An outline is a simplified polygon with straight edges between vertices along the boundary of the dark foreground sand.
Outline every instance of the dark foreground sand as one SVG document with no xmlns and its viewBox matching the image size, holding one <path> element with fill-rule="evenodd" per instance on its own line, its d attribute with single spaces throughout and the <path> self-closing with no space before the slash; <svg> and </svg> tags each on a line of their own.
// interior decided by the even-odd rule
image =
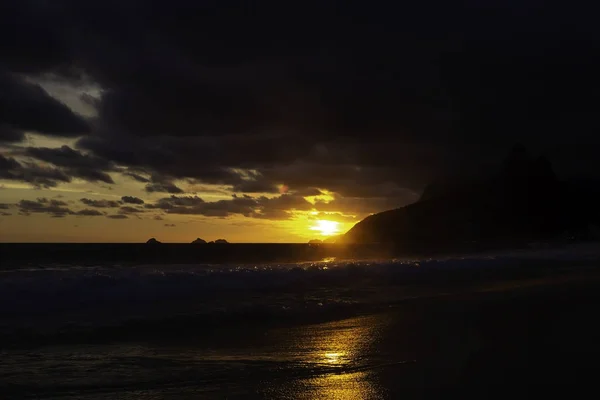
<svg viewBox="0 0 600 400">
<path fill-rule="evenodd" d="M 598 319 L 600 297 L 598 273 L 588 272 L 583 274 L 484 286 L 468 293 L 436 296 L 410 300 L 383 311 L 325 322 L 277 323 L 231 326 L 197 333 L 174 332 L 168 337 L 123 342 L 49 345 L 30 348 L 15 348 L 3 351 L 0 366 L 0 390 L 2 398 L 105 399 L 270 399 L 366 399 L 437 398 L 539 398 L 561 394 L 571 397 L 597 397 L 598 358 L 600 354 L 600 325 Z"/>
<path fill-rule="evenodd" d="M 399 305 L 386 312 L 338 321 L 277 331 L 269 345 L 282 348 L 282 352 L 300 352 L 309 362 L 326 363 L 340 370 L 314 377 L 270 381 L 267 376 L 262 377 L 266 383 L 258 388 L 257 398 L 346 399 L 467 397 L 472 398 L 536 398 L 555 395 L 588 396 L 598 392 L 597 377 L 600 370 L 597 363 L 600 352 L 600 326 L 598 318 L 600 295 L 597 277 L 590 275 L 557 280 L 525 281 L 518 286 L 490 286 L 479 292 L 461 295 L 443 296 Z"/>
</svg>

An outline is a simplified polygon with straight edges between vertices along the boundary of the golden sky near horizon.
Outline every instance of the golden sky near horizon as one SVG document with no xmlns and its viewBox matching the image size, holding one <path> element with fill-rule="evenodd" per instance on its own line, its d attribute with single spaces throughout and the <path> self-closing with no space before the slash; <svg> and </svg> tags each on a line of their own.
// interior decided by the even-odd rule
<svg viewBox="0 0 600 400">
<path fill-rule="evenodd" d="M 133 214 L 126 214 L 127 219 L 110 219 L 105 215 L 116 215 L 119 209 L 97 208 L 104 216 L 68 215 L 56 218 L 46 213 L 31 213 L 27 216 L 19 214 L 16 204 L 23 199 L 35 200 L 41 198 L 67 203 L 65 207 L 73 209 L 91 209 L 82 204 L 80 199 L 119 201 L 122 196 L 133 196 L 143 199 L 146 204 L 151 204 L 161 198 L 168 197 L 163 193 L 146 193 L 141 183 L 123 178 L 113 187 L 80 181 L 75 181 L 49 189 L 31 188 L 27 184 L 2 181 L 0 192 L 0 203 L 9 205 L 8 211 L 13 215 L 0 217 L 0 241 L 5 242 L 142 242 L 153 236 L 164 242 L 190 242 L 198 237 L 208 241 L 224 238 L 231 242 L 305 242 L 312 239 L 324 239 L 330 236 L 344 233 L 353 226 L 355 222 L 340 219 L 336 212 L 329 215 L 312 211 L 294 211 L 294 218 L 287 220 L 265 220 L 235 215 L 219 218 L 197 215 L 186 215 L 168 214 L 158 210 L 147 210 Z M 232 195 L 200 192 L 186 193 L 177 197 L 198 196 L 207 201 L 229 200 Z"/>
<path fill-rule="evenodd" d="M 81 199 L 104 200 L 119 202 L 123 196 L 133 196 L 144 200 L 145 204 L 151 204 L 170 195 L 163 193 L 149 193 L 144 190 L 144 184 L 122 176 L 114 176 L 115 185 L 91 183 L 78 179 L 52 188 L 35 188 L 25 183 L 0 180 L 0 203 L 9 206 L 4 212 L 12 214 L 0 217 L 0 242 L 142 242 L 153 236 L 163 242 L 190 242 L 198 237 L 208 241 L 224 238 L 231 242 L 306 242 L 313 239 L 324 239 L 330 236 L 344 233 L 353 226 L 352 215 L 346 215 L 341 219 L 338 213 L 329 214 L 315 211 L 293 211 L 294 217 L 288 220 L 271 220 L 251 218 L 240 215 L 232 215 L 222 218 L 199 215 L 187 215 L 169 214 L 159 210 L 139 208 L 143 212 L 126 214 L 126 219 L 109 219 L 105 215 L 118 215 L 119 208 L 96 208 L 104 215 L 92 216 L 70 215 L 55 217 L 46 213 L 33 212 L 28 215 L 21 215 L 17 204 L 24 199 L 35 201 L 39 199 L 55 200 L 66 203 L 65 207 L 73 210 L 90 209 L 81 203 Z M 175 182 L 187 191 L 176 197 L 188 197 L 197 196 L 207 201 L 231 200 L 231 195 L 222 187 L 204 184 L 197 192 L 193 185 L 188 185 L 184 182 Z M 51 140 L 31 134 L 31 141 L 37 146 L 55 147 Z M 329 195 L 305 198 L 313 202 L 318 199 L 329 200 Z"/>
</svg>

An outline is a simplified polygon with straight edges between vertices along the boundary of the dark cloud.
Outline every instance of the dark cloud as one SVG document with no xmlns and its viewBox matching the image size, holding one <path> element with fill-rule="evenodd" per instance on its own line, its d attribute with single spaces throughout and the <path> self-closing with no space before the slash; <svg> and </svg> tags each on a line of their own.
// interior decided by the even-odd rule
<svg viewBox="0 0 600 400">
<path fill-rule="evenodd" d="M 177 207 L 192 207 L 200 205 L 206 203 L 203 199 L 197 196 L 189 196 L 185 197 L 173 196 L 168 197 L 160 199 L 154 204 L 147 204 L 146 207 L 149 208 L 157 208 L 167 210 L 173 209 Z"/>
<path fill-rule="evenodd" d="M 67 107 L 47 94 L 40 86 L 27 82 L 19 76 L 2 70 L 0 65 L 0 125 L 8 125 L 19 131 L 34 131 L 44 134 L 69 137 L 77 137 L 89 132 L 90 128 L 87 122 L 81 117 L 74 113 Z M 19 43 L 13 43 L 11 47 L 18 47 Z"/>
<path fill-rule="evenodd" d="M 187 190 L 190 194 L 194 194 L 198 193 L 216 195 L 225 196 L 229 196 L 233 193 L 228 188 L 221 186 L 205 185 L 199 184 L 191 179 L 188 184 Z"/>
<path fill-rule="evenodd" d="M 60 167 L 73 168 L 99 169 L 104 170 L 110 170 L 114 168 L 109 161 L 90 155 L 85 154 L 66 145 L 64 145 L 59 148 L 55 148 L 39 147 L 41 148 L 30 147 L 26 148 L 26 154 L 37 159 L 48 162 Z"/>
<path fill-rule="evenodd" d="M 600 30 L 593 17 L 598 10 L 559 6 L 532 1 L 481 4 L 469 1 L 458 4 L 439 0 L 406 3 L 390 2 L 376 6 L 356 1 L 336 2 L 212 2 L 206 3 L 175 1 L 138 4 L 99 1 L 50 3 L 33 0 L 13 0 L 0 15 L 0 125 L 12 130 L 0 132 L 0 140 L 18 142 L 26 130 L 75 137 L 89 131 L 89 124 L 24 77 L 49 73 L 74 85 L 88 80 L 102 87 L 101 99 L 83 96 L 99 110 L 90 133 L 77 141 L 78 149 L 28 150 L 31 156 L 60 167 L 52 170 L 10 159 L 0 159 L 0 177 L 49 187 L 76 177 L 94 182 L 112 183 L 113 168 L 146 185 L 146 191 L 179 194 L 189 190 L 175 186 L 181 180 L 199 185 L 219 185 L 237 193 L 278 193 L 280 186 L 298 198 L 323 189 L 335 194 L 333 203 L 317 202 L 316 209 L 362 215 L 413 201 L 426 184 L 441 175 L 457 173 L 496 161 L 517 140 L 547 154 L 562 175 L 600 174 L 597 108 L 600 104 L 599 46 Z M 278 206 L 279 201 L 241 198 L 187 205 L 171 205 L 174 211 L 218 216 L 255 214 L 259 218 L 284 218 L 289 210 Z"/>
<path fill-rule="evenodd" d="M 301 196 L 285 194 L 276 197 L 269 198 L 265 197 L 261 197 L 257 199 L 258 204 L 265 209 L 280 210 L 288 210 L 292 209 L 304 211 L 312 210 L 313 205 L 307 201 Z"/>
<path fill-rule="evenodd" d="M 231 190 L 235 192 L 250 193 L 278 193 L 279 191 L 277 185 L 273 182 L 269 182 L 262 180 L 243 180 L 242 182 L 232 185 Z"/>
<path fill-rule="evenodd" d="M 49 200 L 45 198 L 39 198 L 36 200 L 20 200 L 17 204 L 19 211 L 22 215 L 29 215 L 33 213 L 45 213 L 57 218 L 64 217 L 75 213 L 67 207 L 67 203 L 57 200 Z"/>
<path fill-rule="evenodd" d="M 102 216 L 105 215 L 101 212 L 97 210 L 89 209 L 83 209 L 74 213 L 74 215 L 81 216 Z"/>
<path fill-rule="evenodd" d="M 0 125 L 0 142 L 22 142 L 25 138 L 25 134 L 20 130 L 15 129 L 10 126 L 4 125 Z"/>
<path fill-rule="evenodd" d="M 206 202 L 202 199 L 196 196 L 192 197 L 182 197 L 173 196 L 161 199 L 151 207 L 160 209 L 167 213 L 174 214 L 191 214 L 218 217 L 226 217 L 232 214 L 237 214 L 250 215 L 253 211 L 255 204 L 253 200 L 249 199 L 242 199 L 222 200 L 215 202 Z"/>
<path fill-rule="evenodd" d="M 123 175 L 130 177 L 139 182 L 146 183 L 150 182 L 150 179 L 142 176 L 136 173 L 128 171 L 122 172 Z"/>
<path fill-rule="evenodd" d="M 142 213 L 146 211 L 142 208 L 136 207 L 126 206 L 122 206 L 121 208 L 120 206 L 119 213 L 122 214 L 133 214 Z"/>
<path fill-rule="evenodd" d="M 73 176 L 90 182 L 102 182 L 110 184 L 114 184 L 114 181 L 110 175 L 104 172 L 96 170 L 86 169 L 75 169 L 69 171 Z"/>
<path fill-rule="evenodd" d="M 0 203 L 0 210 L 5 210 L 9 209 L 10 205 L 5 203 Z"/>
<path fill-rule="evenodd" d="M 185 192 L 171 181 L 165 178 L 159 177 L 153 177 L 151 182 L 145 186 L 145 190 L 150 193 L 156 192 L 163 193 L 179 194 Z"/>
<path fill-rule="evenodd" d="M 22 167 L 21 166 L 14 158 L 7 158 L 0 154 L 0 169 L 3 173 L 7 173 L 7 171 L 16 170 Z"/>
<path fill-rule="evenodd" d="M 254 218 L 272 220 L 285 220 L 291 218 L 292 214 L 291 212 L 279 209 L 264 209 L 250 215 Z"/>
<path fill-rule="evenodd" d="M 38 199 L 37 197 L 37 202 L 44 204 L 49 204 L 61 206 L 66 206 L 68 203 L 64 201 L 53 199 L 49 199 L 45 197 L 39 197 Z"/>
<path fill-rule="evenodd" d="M 41 187 L 48 188 L 57 186 L 60 183 L 70 182 L 71 178 L 62 171 L 58 169 L 49 167 L 44 167 L 34 163 L 26 162 L 19 162 L 12 158 L 8 158 L 0 154 L 0 179 L 5 179 L 10 180 L 21 181 L 29 183 L 36 187 Z"/>
<path fill-rule="evenodd" d="M 71 182 L 72 178 L 79 178 L 91 182 L 101 182 L 114 184 L 113 178 L 101 169 L 112 169 L 110 163 L 93 156 L 85 155 L 66 146 L 57 149 L 28 147 L 24 154 L 42 161 L 53 164 L 59 168 L 44 166 L 28 161 L 18 161 L 13 158 L 7 158 L 0 154 L 0 178 L 27 182 L 39 187 L 54 187 L 61 183 Z"/>
<path fill-rule="evenodd" d="M 183 214 L 202 215 L 212 217 L 219 217 L 223 218 L 232 215 L 242 215 L 248 217 L 267 219 L 287 219 L 291 217 L 290 210 L 308 211 L 313 208 L 312 204 L 305 200 L 302 196 L 284 195 L 272 198 L 263 197 L 252 197 L 247 195 L 241 196 L 233 195 L 231 199 L 208 202 L 197 196 L 173 196 L 160 199 L 155 203 L 146 205 L 147 208 L 159 209 L 169 214 Z"/>
<path fill-rule="evenodd" d="M 310 193 L 320 189 L 327 190 L 343 196 L 354 197 L 404 197 L 408 199 L 412 196 L 412 192 L 420 190 L 420 183 L 424 176 L 432 177 L 433 173 L 428 174 L 424 171 L 411 171 L 407 165 L 398 170 L 394 167 L 388 166 L 372 166 L 362 165 L 358 162 L 351 164 L 326 164 L 315 162 L 298 162 L 274 169 L 264 170 L 265 179 L 284 183 L 288 190 L 310 196 L 315 195 Z"/>
<path fill-rule="evenodd" d="M 28 216 L 34 213 L 43 213 L 51 215 L 52 217 L 59 218 L 65 217 L 69 215 L 89 217 L 96 216 L 103 216 L 104 214 L 97 210 L 91 209 L 85 209 L 74 211 L 69 208 L 66 202 L 54 199 L 42 198 L 38 198 L 35 200 L 28 200 L 24 199 L 19 201 L 16 205 L 19 209 L 19 214 Z"/>
<path fill-rule="evenodd" d="M 102 199 L 103 200 L 97 200 L 85 198 L 81 198 L 80 201 L 85 204 L 92 207 L 101 208 L 112 208 L 119 207 L 122 203 L 118 201 Z"/>
<path fill-rule="evenodd" d="M 48 148 L 44 147 L 40 148 L 28 147 L 25 154 L 35 158 L 55 165 L 59 167 L 64 167 L 67 174 L 91 182 L 101 182 L 114 184 L 112 177 L 104 171 L 113 171 L 114 167 L 111 162 L 92 155 L 84 154 L 77 150 L 72 149 L 68 146 L 64 145 L 59 148 Z"/>
<path fill-rule="evenodd" d="M 123 203 L 133 204 L 137 204 L 139 205 L 144 204 L 144 200 L 133 196 L 124 196 L 120 198 Z"/>
</svg>

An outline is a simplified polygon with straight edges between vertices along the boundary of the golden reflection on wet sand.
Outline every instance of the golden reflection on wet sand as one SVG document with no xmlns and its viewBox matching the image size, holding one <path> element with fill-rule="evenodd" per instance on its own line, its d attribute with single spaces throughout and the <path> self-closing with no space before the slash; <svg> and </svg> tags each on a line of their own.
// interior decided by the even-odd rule
<svg viewBox="0 0 600 400">
<path fill-rule="evenodd" d="M 298 393 L 297 399 L 301 399 L 314 400 L 312 399 L 350 400 L 381 399 L 383 395 L 381 388 L 375 383 L 371 379 L 368 372 L 363 371 L 359 372 L 338 374 L 333 374 L 308 380 L 305 387 L 301 389 L 304 393 Z"/>
<path fill-rule="evenodd" d="M 345 399 L 349 400 L 360 399 L 376 399 L 384 397 L 382 390 L 373 378 L 373 374 L 369 368 L 374 365 L 372 347 L 379 337 L 381 329 L 386 323 L 382 316 L 367 316 L 321 324 L 308 327 L 297 336 L 298 355 L 307 368 L 315 370 L 315 376 L 297 380 L 283 389 L 283 398 L 290 398 L 306 400 L 327 399 Z"/>
</svg>

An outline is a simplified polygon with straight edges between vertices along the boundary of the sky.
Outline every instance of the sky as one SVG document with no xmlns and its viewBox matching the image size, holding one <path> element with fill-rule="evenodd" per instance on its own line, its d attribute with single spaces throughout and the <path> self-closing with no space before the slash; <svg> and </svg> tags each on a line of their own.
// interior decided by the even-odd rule
<svg viewBox="0 0 600 400">
<path fill-rule="evenodd" d="M 153 236 L 166 243 L 224 238 L 231 242 L 304 242 L 342 233 L 370 214 L 416 202 L 427 184 L 493 168 L 516 142 L 526 145 L 533 153 L 547 155 L 559 176 L 597 182 L 600 176 L 598 107 L 600 103 L 600 29 L 596 21 L 597 10 L 580 8 L 576 3 L 538 1 L 422 1 L 418 2 L 314 1 L 218 1 L 6 0 L 0 9 L 0 242 L 142 242 Z"/>
</svg>

